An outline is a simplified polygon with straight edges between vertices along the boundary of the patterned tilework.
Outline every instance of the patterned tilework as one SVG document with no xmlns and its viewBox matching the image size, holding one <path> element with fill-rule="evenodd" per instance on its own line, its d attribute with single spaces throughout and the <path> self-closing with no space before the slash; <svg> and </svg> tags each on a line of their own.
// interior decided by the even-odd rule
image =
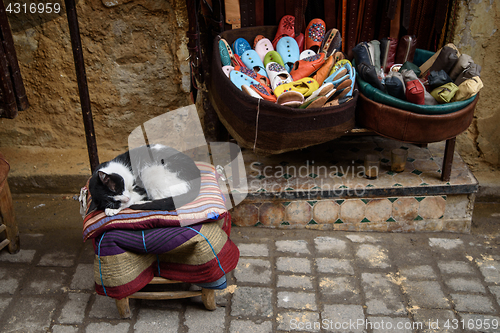
<svg viewBox="0 0 500 333">
<path fill-rule="evenodd" d="M 453 190 L 455 185 L 476 187 L 477 182 L 460 156 L 455 152 L 450 182 L 441 182 L 441 171 L 444 153 L 444 142 L 430 144 L 425 148 L 376 136 L 358 137 L 344 137 L 325 144 L 274 156 L 258 156 L 247 150 L 243 151 L 247 171 L 249 195 L 242 204 L 234 208 L 233 221 L 235 225 L 280 228 L 301 228 L 356 231 L 410 232 L 421 231 L 470 232 L 474 194 L 461 192 L 456 195 L 454 191 L 440 192 L 445 187 Z M 380 156 L 380 168 L 377 179 L 367 179 L 364 174 L 364 158 L 368 153 Z M 391 149 L 408 149 L 408 157 L 404 172 L 399 173 L 391 171 Z"/>
<path fill-rule="evenodd" d="M 471 214 L 470 201 L 474 199 L 467 195 L 460 195 L 440 196 L 375 198 L 365 199 L 331 199 L 311 201 L 300 200 L 288 202 L 276 200 L 258 205 L 254 203 L 248 203 L 235 207 L 233 215 L 233 224 L 240 226 L 256 226 L 279 228 L 310 228 L 328 230 L 409 232 L 469 232 L 471 224 Z"/>
</svg>

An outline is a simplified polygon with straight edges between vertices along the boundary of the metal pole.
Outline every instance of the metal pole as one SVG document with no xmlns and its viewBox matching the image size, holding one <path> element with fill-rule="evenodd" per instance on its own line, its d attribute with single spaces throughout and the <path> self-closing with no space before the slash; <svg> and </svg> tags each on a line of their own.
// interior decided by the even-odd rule
<svg viewBox="0 0 500 333">
<path fill-rule="evenodd" d="M 93 172 L 99 164 L 98 154 L 91 109 L 90 100 L 83 56 L 76 8 L 74 0 L 65 0 L 68 23 L 70 34 L 76 72 L 81 105 L 86 138 L 91 170 Z"/>
</svg>

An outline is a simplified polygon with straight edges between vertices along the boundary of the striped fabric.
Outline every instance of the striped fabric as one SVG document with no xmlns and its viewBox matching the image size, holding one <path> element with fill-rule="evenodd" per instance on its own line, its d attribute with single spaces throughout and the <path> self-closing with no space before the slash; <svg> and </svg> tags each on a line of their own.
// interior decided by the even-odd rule
<svg viewBox="0 0 500 333">
<path fill-rule="evenodd" d="M 202 162 L 195 162 L 201 172 L 201 186 L 200 193 L 194 201 L 177 209 L 177 211 L 153 211 L 125 209 L 115 216 L 106 216 L 104 211 L 95 211 L 87 212 L 83 224 L 83 241 L 97 237 L 106 231 L 114 229 L 126 229 L 139 230 L 157 228 L 161 227 L 186 226 L 212 220 L 218 220 L 226 216 L 228 213 L 225 206 L 223 194 L 218 185 L 214 166 L 208 163 Z M 91 197 L 88 193 L 87 198 L 88 207 L 90 207 Z"/>
<path fill-rule="evenodd" d="M 223 220 L 186 227 L 178 227 L 160 228 L 145 230 L 110 230 L 93 239 L 95 252 L 94 269 L 95 288 L 97 293 L 119 299 L 129 296 L 146 286 L 154 276 L 159 276 L 169 279 L 197 284 L 202 287 L 214 289 L 222 289 L 226 287 L 226 274 L 236 267 L 239 257 L 239 250 L 229 238 L 231 223 L 229 213 Z"/>
</svg>

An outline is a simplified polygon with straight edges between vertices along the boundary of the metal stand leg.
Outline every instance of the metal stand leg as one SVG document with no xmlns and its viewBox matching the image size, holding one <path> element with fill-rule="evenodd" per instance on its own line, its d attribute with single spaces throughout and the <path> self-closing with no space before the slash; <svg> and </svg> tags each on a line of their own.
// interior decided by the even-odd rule
<svg viewBox="0 0 500 333">
<path fill-rule="evenodd" d="M 446 141 L 446 145 L 444 155 L 442 170 L 441 180 L 446 182 L 450 180 L 451 173 L 453 160 L 454 151 L 455 147 L 456 137 Z"/>
</svg>

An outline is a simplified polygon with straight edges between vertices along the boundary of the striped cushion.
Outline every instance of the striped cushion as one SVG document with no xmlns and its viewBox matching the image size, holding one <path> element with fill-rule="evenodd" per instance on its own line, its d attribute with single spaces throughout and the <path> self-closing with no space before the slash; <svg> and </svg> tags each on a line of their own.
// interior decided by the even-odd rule
<svg viewBox="0 0 500 333">
<path fill-rule="evenodd" d="M 129 208 L 124 209 L 118 214 L 114 216 L 106 216 L 103 210 L 87 212 L 83 224 L 83 237 L 84 241 L 90 238 L 94 238 L 106 231 L 112 229 L 124 229 L 141 230 L 161 227 L 184 226 L 191 225 L 207 221 L 218 220 L 226 216 L 227 212 L 224 196 L 218 185 L 215 171 L 215 167 L 208 163 L 202 162 L 195 162 L 201 173 L 201 188 L 198 197 L 192 202 L 181 207 L 175 211 L 133 210 Z M 92 202 L 89 192 L 87 195 L 87 202 Z"/>
</svg>

